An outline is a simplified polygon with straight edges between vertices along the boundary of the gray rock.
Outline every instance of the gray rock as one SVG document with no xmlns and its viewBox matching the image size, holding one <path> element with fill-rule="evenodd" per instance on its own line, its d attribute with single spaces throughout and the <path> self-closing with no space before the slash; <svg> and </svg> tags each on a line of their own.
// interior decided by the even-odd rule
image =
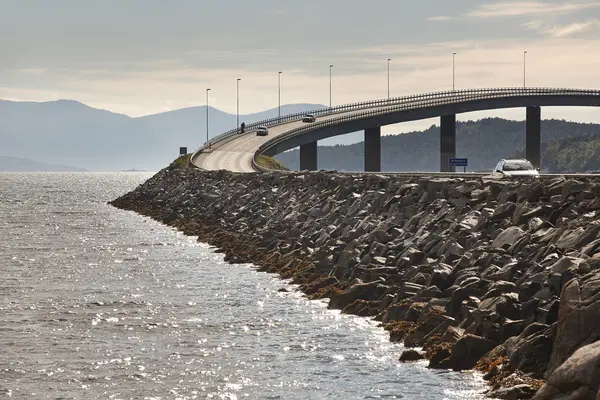
<svg viewBox="0 0 600 400">
<path fill-rule="evenodd" d="M 491 247 L 498 248 L 502 248 L 505 246 L 510 246 L 514 244 L 518 240 L 526 234 L 521 228 L 515 226 L 511 226 L 498 235 L 494 240 Z"/>
<path fill-rule="evenodd" d="M 531 399 L 535 395 L 536 391 L 534 388 L 529 385 L 525 384 L 520 384 L 507 388 L 501 388 L 494 391 L 489 392 L 486 397 L 497 399 L 510 400 Z"/>
<path fill-rule="evenodd" d="M 526 373 L 532 373 L 538 376 L 542 376 L 547 367 L 552 349 L 554 336 L 554 327 L 543 324 L 534 323 L 530 325 L 518 336 L 507 339 L 504 344 L 506 351 L 506 355 L 509 359 L 510 365 Z"/>
<path fill-rule="evenodd" d="M 537 400 L 558 400 L 562 399 L 583 400 L 592 400 L 597 399 L 597 395 L 600 389 L 600 341 L 595 342 L 579 349 L 571 356 L 550 375 L 547 382 L 532 399 Z"/>
<path fill-rule="evenodd" d="M 452 349 L 452 354 L 449 361 L 450 368 L 454 370 L 463 370 L 472 369 L 476 364 L 486 353 L 495 348 L 497 344 L 489 340 L 475 335 L 467 334 L 459 339 L 454 345 Z"/>
<path fill-rule="evenodd" d="M 556 336 L 548 369 L 547 374 L 551 373 L 557 368 L 577 349 L 600 339 L 600 304 L 600 275 L 593 274 L 580 282 L 574 279 L 568 282 L 564 287 L 561 294 L 558 316 Z"/>
<path fill-rule="evenodd" d="M 342 309 L 356 300 L 375 300 L 383 293 L 379 293 L 380 282 L 371 282 L 367 283 L 358 283 L 352 286 L 340 294 L 331 298 L 329 305 L 329 308 L 334 309 Z"/>
<path fill-rule="evenodd" d="M 517 207 L 515 203 L 509 202 L 504 202 L 498 206 L 495 210 L 492 216 L 492 219 L 503 219 L 507 218 L 512 217 L 513 214 L 516 208 Z"/>
</svg>

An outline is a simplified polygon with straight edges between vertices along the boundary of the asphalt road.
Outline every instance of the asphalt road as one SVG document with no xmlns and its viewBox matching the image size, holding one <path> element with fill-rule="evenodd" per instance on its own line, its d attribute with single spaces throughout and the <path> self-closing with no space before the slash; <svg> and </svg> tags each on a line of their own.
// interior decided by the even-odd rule
<svg viewBox="0 0 600 400">
<path fill-rule="evenodd" d="M 236 138 L 223 143 L 215 144 L 209 152 L 204 151 L 197 156 L 192 162 L 197 166 L 206 170 L 220 170 L 222 169 L 234 172 L 254 172 L 252 166 L 252 162 L 254 155 L 260 146 L 267 141 L 284 133 L 294 128 L 306 124 L 300 121 L 293 121 L 270 127 L 268 136 L 256 136 L 256 131 L 251 131 L 240 135 Z M 317 117 L 315 121 L 322 121 L 346 115 L 355 114 L 364 110 L 356 110 Z"/>
</svg>

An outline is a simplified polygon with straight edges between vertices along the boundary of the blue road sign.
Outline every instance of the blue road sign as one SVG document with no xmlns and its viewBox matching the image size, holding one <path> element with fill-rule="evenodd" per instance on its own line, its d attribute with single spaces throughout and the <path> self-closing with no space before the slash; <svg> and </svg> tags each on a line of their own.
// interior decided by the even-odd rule
<svg viewBox="0 0 600 400">
<path fill-rule="evenodd" d="M 449 166 L 454 167 L 464 167 L 468 166 L 467 158 L 450 158 L 449 161 Z"/>
</svg>

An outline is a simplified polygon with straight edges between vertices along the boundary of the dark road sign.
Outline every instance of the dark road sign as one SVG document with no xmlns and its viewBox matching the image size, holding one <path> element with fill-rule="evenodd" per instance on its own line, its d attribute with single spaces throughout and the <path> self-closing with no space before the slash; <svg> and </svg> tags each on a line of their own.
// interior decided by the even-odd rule
<svg viewBox="0 0 600 400">
<path fill-rule="evenodd" d="M 468 166 L 468 159 L 466 158 L 450 158 L 448 162 L 449 162 L 449 166 L 454 167 L 464 167 Z"/>
</svg>

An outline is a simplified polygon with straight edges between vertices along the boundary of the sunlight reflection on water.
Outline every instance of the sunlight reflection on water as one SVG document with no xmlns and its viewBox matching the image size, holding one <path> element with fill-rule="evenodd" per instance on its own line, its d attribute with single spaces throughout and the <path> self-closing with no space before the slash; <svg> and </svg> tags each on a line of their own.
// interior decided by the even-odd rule
<svg viewBox="0 0 600 400">
<path fill-rule="evenodd" d="M 388 342 L 387 334 L 372 321 L 328 310 L 324 301 L 308 301 L 291 285 L 267 274 L 256 272 L 251 265 L 229 265 L 206 245 L 141 216 L 109 207 L 104 203 L 131 189 L 151 175 L 139 173 L 78 173 L 4 174 L 0 174 L 0 230 L 7 233 L 0 242 L 0 266 L 4 278 L 0 283 L 0 347 L 4 353 L 0 360 L 0 392 L 13 398 L 216 399 L 309 399 L 328 398 L 351 399 L 480 399 L 485 387 L 479 375 L 426 370 L 425 363 L 401 364 L 397 361 L 403 347 Z M 283 286 L 291 291 L 278 292 Z"/>
</svg>

